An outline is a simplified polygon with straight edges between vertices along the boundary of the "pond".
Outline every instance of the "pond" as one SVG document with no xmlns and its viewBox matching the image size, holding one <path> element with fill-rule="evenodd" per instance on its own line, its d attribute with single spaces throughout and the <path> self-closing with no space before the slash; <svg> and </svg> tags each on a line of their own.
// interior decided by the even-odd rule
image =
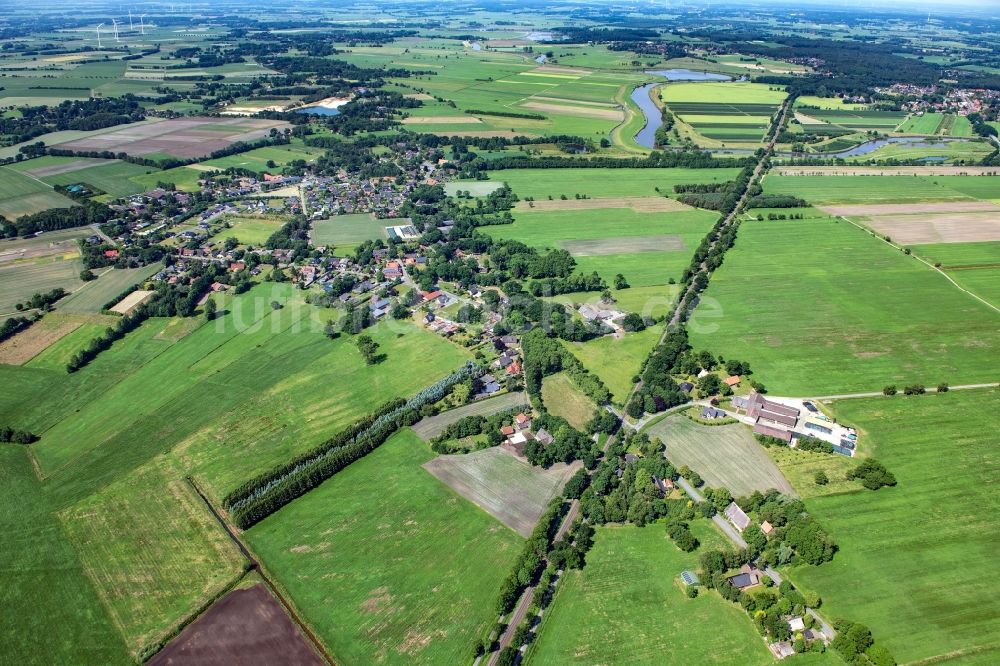
<svg viewBox="0 0 1000 666">
<path fill-rule="evenodd" d="M 819 158 L 844 158 L 861 156 L 869 154 L 891 144 L 904 144 L 917 148 L 942 148 L 947 142 L 962 141 L 962 139 L 947 139 L 943 138 L 931 141 L 918 137 L 887 137 L 866 142 L 847 150 L 830 153 L 819 153 L 806 155 L 806 157 Z"/>
<path fill-rule="evenodd" d="M 335 108 L 320 106 L 312 106 L 298 109 L 295 111 L 296 113 L 313 115 L 328 116 L 340 115 L 340 111 Z"/>
<path fill-rule="evenodd" d="M 662 83 L 651 83 L 639 87 L 633 90 L 631 98 L 644 114 L 646 122 L 643 128 L 636 134 L 635 139 L 638 144 L 647 148 L 655 148 L 655 132 L 662 124 L 662 115 L 660 110 L 650 97 L 650 91 Z M 731 77 L 725 75 L 686 69 L 675 69 L 647 71 L 648 74 L 661 76 L 669 81 L 730 81 Z"/>
</svg>

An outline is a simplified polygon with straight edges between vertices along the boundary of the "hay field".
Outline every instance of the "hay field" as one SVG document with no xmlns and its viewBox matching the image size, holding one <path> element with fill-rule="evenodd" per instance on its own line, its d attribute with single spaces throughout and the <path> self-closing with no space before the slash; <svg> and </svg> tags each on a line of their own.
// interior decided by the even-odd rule
<svg viewBox="0 0 1000 666">
<path fill-rule="evenodd" d="M 495 620 L 493 609 L 495 592 L 523 543 L 520 536 L 449 489 L 420 467 L 433 457 L 424 443 L 405 428 L 370 454 L 247 531 L 246 538 L 339 663 L 456 663 L 467 658 L 470 644 Z"/>
<path fill-rule="evenodd" d="M 78 278 L 83 265 L 79 258 L 66 258 L 57 256 L 0 265 L 0 314 L 15 312 L 15 304 L 30 299 L 33 294 L 51 291 L 58 286 L 69 291 L 84 283 Z"/>
<path fill-rule="evenodd" d="M 5 166 L 0 168 L 0 215 L 12 220 L 22 216 L 37 213 L 53 208 L 68 208 L 75 205 L 72 200 L 56 192 L 46 183 Z"/>
<path fill-rule="evenodd" d="M 890 237 L 896 243 L 906 245 L 1000 241 L 1000 207 L 996 207 L 994 212 L 892 215 L 876 216 L 861 220 L 864 224 L 879 233 Z"/>
<path fill-rule="evenodd" d="M 557 373 L 544 378 L 542 386 L 542 399 L 548 411 L 554 415 L 566 419 L 571 425 L 580 430 L 586 432 L 585 425 L 593 416 L 598 407 L 593 400 L 579 389 L 568 375 L 564 373 Z"/>
<path fill-rule="evenodd" d="M 765 449 L 757 443 L 748 427 L 742 424 L 719 425 L 713 426 L 701 425 L 681 414 L 676 414 L 659 421 L 646 430 L 650 437 L 659 437 L 666 445 L 666 456 L 677 467 L 686 465 L 701 475 L 709 487 L 727 487 L 735 497 L 747 495 L 756 490 L 763 491 L 773 488 L 787 494 L 795 494 L 794 489 L 768 455 Z"/>
<path fill-rule="evenodd" d="M 545 470 L 518 459 L 503 448 L 493 447 L 470 453 L 439 456 L 423 464 L 425 470 L 457 493 L 524 537 L 528 537 L 550 501 L 560 493 L 564 484 L 582 465 L 578 462 L 571 464 L 558 463 Z"/>
<path fill-rule="evenodd" d="M 365 241 L 380 238 L 387 238 L 385 227 L 388 221 L 376 220 L 372 214 L 367 213 L 339 215 L 313 222 L 310 237 L 313 246 L 334 246 L 340 255 L 349 252 L 357 245 Z"/>
<path fill-rule="evenodd" d="M 140 284 L 163 269 L 163 264 L 155 263 L 140 268 L 130 269 L 111 269 L 100 273 L 98 279 L 84 284 L 59 304 L 59 311 L 74 313 L 98 313 L 112 299 L 119 295 L 127 288 L 135 284 Z"/>
</svg>

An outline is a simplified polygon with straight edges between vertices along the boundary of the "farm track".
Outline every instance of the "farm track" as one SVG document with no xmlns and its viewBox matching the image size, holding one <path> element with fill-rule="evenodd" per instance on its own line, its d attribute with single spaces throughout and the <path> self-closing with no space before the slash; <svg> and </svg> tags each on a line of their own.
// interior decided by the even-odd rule
<svg viewBox="0 0 1000 666">
<path fill-rule="evenodd" d="M 216 520 L 249 563 L 249 570 L 257 572 L 274 597 L 278 600 L 297 627 L 309 640 L 318 654 L 329 664 L 335 664 L 333 658 L 326 650 L 323 644 L 299 615 L 291 603 L 284 595 L 261 565 L 258 558 L 249 548 L 238 535 L 235 530 L 217 509 L 208 497 L 190 476 L 185 479 L 202 500 Z"/>
</svg>

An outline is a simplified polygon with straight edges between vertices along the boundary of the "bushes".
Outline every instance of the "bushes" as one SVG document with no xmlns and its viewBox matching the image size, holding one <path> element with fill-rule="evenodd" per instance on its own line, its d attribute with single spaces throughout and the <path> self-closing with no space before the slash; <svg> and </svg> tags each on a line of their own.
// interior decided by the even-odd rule
<svg viewBox="0 0 1000 666">
<path fill-rule="evenodd" d="M 798 440 L 797 448 L 804 451 L 827 453 L 833 453 L 833 446 L 829 443 L 814 437 L 803 437 Z"/>
<path fill-rule="evenodd" d="M 859 465 L 847 473 L 847 480 L 853 480 L 860 479 L 864 487 L 873 491 L 885 486 L 895 486 L 897 482 L 893 474 L 886 469 L 883 464 L 872 458 L 865 460 Z"/>
<path fill-rule="evenodd" d="M 11 443 L 27 445 L 32 443 L 38 440 L 38 436 L 30 432 L 26 431 L 16 430 L 6 426 L 0 427 L 0 443 Z"/>
<path fill-rule="evenodd" d="M 676 522 L 667 522 L 666 529 L 668 535 L 681 550 L 685 552 L 691 552 L 698 548 L 699 544 L 698 540 L 692 534 L 687 523 L 678 521 Z"/>
<path fill-rule="evenodd" d="M 73 373 L 87 365 L 102 352 L 111 347 L 114 342 L 123 338 L 128 333 L 134 330 L 150 316 L 150 309 L 142 305 L 132 315 L 124 317 L 112 327 L 108 327 L 103 334 L 93 339 L 88 346 L 75 354 L 67 364 L 66 369 L 68 373 Z"/>
<path fill-rule="evenodd" d="M 448 377 L 423 390 L 408 401 L 397 399 L 384 404 L 374 413 L 360 420 L 314 449 L 271 471 L 258 476 L 243 484 L 224 498 L 223 503 L 235 523 L 242 529 L 250 527 L 293 500 L 319 485 L 348 465 L 366 455 L 379 446 L 400 428 L 419 421 L 419 408 L 425 404 L 439 401 L 453 385 L 479 373 L 479 367 L 470 362 Z"/>
<path fill-rule="evenodd" d="M 6 340 L 19 332 L 28 328 L 33 322 L 27 318 L 23 317 L 11 317 L 5 320 L 0 327 L 0 341 Z"/>
</svg>

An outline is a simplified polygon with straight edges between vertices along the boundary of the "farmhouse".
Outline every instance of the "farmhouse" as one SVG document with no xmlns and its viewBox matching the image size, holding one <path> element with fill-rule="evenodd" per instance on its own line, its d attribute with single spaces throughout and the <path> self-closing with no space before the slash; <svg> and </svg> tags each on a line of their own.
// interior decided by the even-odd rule
<svg viewBox="0 0 1000 666">
<path fill-rule="evenodd" d="M 735 502 L 731 502 L 726 509 L 724 513 L 728 520 L 741 532 L 745 530 L 750 525 L 751 521 L 749 517 L 745 513 Z"/>
<path fill-rule="evenodd" d="M 727 414 L 722 410 L 717 409 L 713 407 L 704 407 L 701 413 L 701 419 L 717 419 L 726 418 Z"/>
<path fill-rule="evenodd" d="M 741 382 L 741 377 L 737 375 L 732 375 L 727 377 L 724 381 L 726 385 L 732 388 L 738 387 Z"/>
</svg>

